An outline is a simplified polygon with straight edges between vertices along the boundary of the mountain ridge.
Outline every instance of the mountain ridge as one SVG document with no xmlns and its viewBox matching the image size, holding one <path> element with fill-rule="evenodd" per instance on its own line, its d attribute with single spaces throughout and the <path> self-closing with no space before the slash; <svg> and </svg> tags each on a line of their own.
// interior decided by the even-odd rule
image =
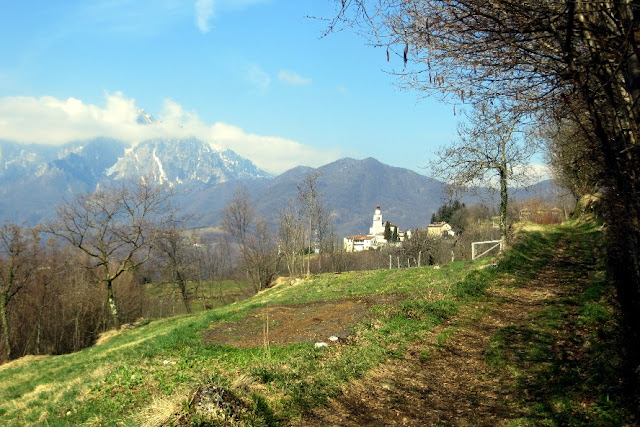
<svg viewBox="0 0 640 427">
<path fill-rule="evenodd" d="M 32 226 L 53 214 L 55 205 L 79 192 L 93 192 L 98 185 L 116 183 L 123 180 L 151 177 L 158 182 L 173 186 L 176 190 L 176 203 L 190 220 L 189 226 L 195 228 L 215 227 L 220 225 L 223 211 L 239 185 L 246 185 L 257 214 L 267 219 L 275 226 L 278 213 L 298 197 L 298 187 L 311 172 L 319 173 L 317 184 L 325 205 L 339 235 L 366 233 L 371 225 L 371 218 L 376 206 L 381 206 L 384 219 L 406 229 L 426 226 L 434 212 L 447 201 L 444 183 L 410 170 L 384 164 L 370 156 L 361 160 L 345 157 L 319 167 L 297 166 L 275 177 L 259 169 L 249 160 L 229 150 L 216 150 L 203 141 L 192 138 L 177 140 L 159 138 L 142 142 L 133 146 L 114 139 L 98 138 L 92 140 L 75 142 L 56 147 L 34 144 L 29 145 L 0 141 L 0 215 L 4 220 Z M 482 197 L 468 196 L 462 199 L 468 203 L 478 202 Z"/>
</svg>

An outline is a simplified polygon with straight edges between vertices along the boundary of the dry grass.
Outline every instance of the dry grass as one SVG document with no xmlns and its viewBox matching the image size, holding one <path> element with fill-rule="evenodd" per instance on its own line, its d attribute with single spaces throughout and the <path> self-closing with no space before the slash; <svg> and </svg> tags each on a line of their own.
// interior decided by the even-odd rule
<svg viewBox="0 0 640 427">
<path fill-rule="evenodd" d="M 0 365 L 0 370 L 10 369 L 17 368 L 33 364 L 33 363 L 51 357 L 47 355 L 28 355 L 22 357 L 18 359 L 13 360 Z"/>
<path fill-rule="evenodd" d="M 189 400 L 192 390 L 182 389 L 177 392 L 169 396 L 158 397 L 154 396 L 151 403 L 148 406 L 141 408 L 133 418 L 134 424 L 144 427 L 152 427 L 164 425 L 181 411 L 184 403 Z"/>
</svg>

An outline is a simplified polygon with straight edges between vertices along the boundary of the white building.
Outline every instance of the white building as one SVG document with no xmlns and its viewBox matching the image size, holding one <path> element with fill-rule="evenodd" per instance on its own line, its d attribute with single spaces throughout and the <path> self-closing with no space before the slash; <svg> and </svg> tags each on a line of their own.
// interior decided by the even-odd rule
<svg viewBox="0 0 640 427">
<path fill-rule="evenodd" d="M 377 206 L 373 215 L 372 225 L 369 230 L 369 234 L 365 235 L 358 235 L 348 236 L 344 238 L 344 249 L 348 252 L 355 252 L 364 250 L 375 249 L 388 243 L 384 236 L 385 230 L 385 224 L 383 220 L 380 206 Z M 390 232 L 398 236 L 399 241 L 403 241 L 406 236 L 410 236 L 410 232 L 397 231 L 398 227 L 390 223 Z"/>
<path fill-rule="evenodd" d="M 373 247 L 377 247 L 377 241 L 375 236 L 365 235 L 354 235 L 352 236 L 348 236 L 344 238 L 344 247 L 345 251 L 350 252 L 357 252 L 370 249 Z"/>
<path fill-rule="evenodd" d="M 428 235 L 441 237 L 442 236 L 454 236 L 455 234 L 451 227 L 448 223 L 444 222 L 433 223 L 428 225 L 427 230 Z"/>
</svg>

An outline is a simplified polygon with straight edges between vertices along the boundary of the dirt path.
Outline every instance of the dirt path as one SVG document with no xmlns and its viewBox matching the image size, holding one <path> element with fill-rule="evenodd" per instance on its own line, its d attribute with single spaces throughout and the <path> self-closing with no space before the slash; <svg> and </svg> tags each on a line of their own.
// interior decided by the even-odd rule
<svg viewBox="0 0 640 427">
<path fill-rule="evenodd" d="M 534 321 L 532 315 L 549 301 L 562 296 L 572 287 L 585 281 L 585 268 L 577 268 L 573 262 L 576 258 L 566 242 L 559 246 L 555 255 L 538 277 L 517 287 L 495 286 L 489 290 L 489 302 L 467 307 L 456 317 L 432 331 L 408 351 L 402 360 L 393 360 L 368 373 L 362 378 L 346 385 L 339 397 L 330 400 L 328 406 L 314 410 L 299 422 L 302 426 L 376 426 L 405 425 L 410 426 L 441 425 L 503 425 L 523 415 L 514 402 L 515 377 L 508 372 L 499 372 L 486 361 L 490 339 L 502 328 Z M 441 345 L 437 343 L 444 336 L 448 336 Z"/>
</svg>

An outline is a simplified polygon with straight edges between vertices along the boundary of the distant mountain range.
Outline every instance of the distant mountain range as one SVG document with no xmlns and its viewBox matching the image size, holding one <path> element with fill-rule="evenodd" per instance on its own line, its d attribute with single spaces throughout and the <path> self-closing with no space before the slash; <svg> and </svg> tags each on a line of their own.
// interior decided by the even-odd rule
<svg viewBox="0 0 640 427">
<path fill-rule="evenodd" d="M 315 169 L 301 166 L 274 177 L 230 150 L 217 150 L 197 138 L 177 139 L 153 139 L 131 146 L 113 139 L 100 138 L 55 146 L 0 141 L 0 218 L 21 224 L 33 225 L 52 214 L 54 205 L 76 193 L 94 191 L 98 185 L 150 177 L 157 182 L 170 185 L 177 189 L 177 203 L 192 219 L 192 227 L 214 227 L 220 224 L 222 212 L 238 185 L 246 185 L 258 213 L 274 222 L 277 213 L 298 195 L 297 187 L 311 171 L 319 171 L 318 186 L 339 235 L 368 232 L 375 206 L 381 205 L 384 221 L 388 220 L 404 229 L 427 225 L 432 215 L 444 202 L 444 183 L 406 169 L 388 166 L 372 158 L 361 160 L 345 158 Z M 152 117 L 140 116 L 151 122 Z"/>
<path fill-rule="evenodd" d="M 79 192 L 92 192 L 98 185 L 119 181 L 151 177 L 158 183 L 194 188 L 200 185 L 215 185 L 230 181 L 258 179 L 272 177 L 249 161 L 230 150 L 217 151 L 205 142 L 194 138 L 169 140 L 165 139 L 155 139 L 142 142 L 134 146 L 130 146 L 118 140 L 99 138 L 91 140 L 75 142 L 56 147 L 42 144 L 23 144 L 0 140 L 0 218 L 18 223 L 35 224 L 52 212 L 52 208 L 64 198 Z"/>
</svg>

